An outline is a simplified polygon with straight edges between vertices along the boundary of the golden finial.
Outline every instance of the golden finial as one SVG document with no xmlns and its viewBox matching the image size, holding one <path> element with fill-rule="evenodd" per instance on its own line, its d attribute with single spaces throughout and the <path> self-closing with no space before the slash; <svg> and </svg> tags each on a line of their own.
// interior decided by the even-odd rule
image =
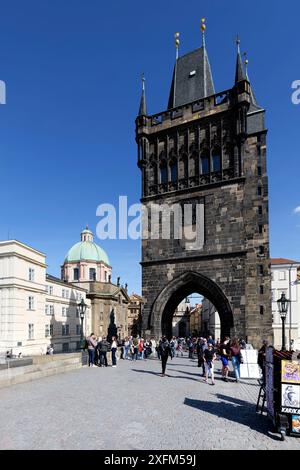
<svg viewBox="0 0 300 470">
<path fill-rule="evenodd" d="M 205 47 L 205 37 L 206 23 L 205 25 L 206 20 L 207 19 L 203 18 L 201 20 L 201 24 L 202 40 L 202 46 Z"/>
<path fill-rule="evenodd" d="M 249 62 L 247 58 L 247 54 L 245 51 L 243 54 L 244 58 L 244 62 L 246 71 L 246 77 L 248 80 L 248 62 Z"/>
</svg>

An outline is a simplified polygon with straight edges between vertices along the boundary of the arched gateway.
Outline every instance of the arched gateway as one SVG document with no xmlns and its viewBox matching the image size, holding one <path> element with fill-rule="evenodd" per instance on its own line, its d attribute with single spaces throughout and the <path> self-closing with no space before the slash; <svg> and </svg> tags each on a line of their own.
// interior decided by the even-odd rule
<svg viewBox="0 0 300 470">
<path fill-rule="evenodd" d="M 172 319 L 175 309 L 182 300 L 189 295 L 196 292 L 204 296 L 213 303 L 219 313 L 221 324 L 221 336 L 230 335 L 233 331 L 233 316 L 230 304 L 228 300 L 218 285 L 210 279 L 205 276 L 195 272 L 186 272 L 168 283 L 161 291 L 153 304 L 152 311 L 149 317 L 148 329 L 158 338 L 162 334 L 172 337 Z"/>
<path fill-rule="evenodd" d="M 195 291 L 209 298 L 218 310 L 222 325 L 222 334 L 229 333 L 245 337 L 256 347 L 265 338 L 272 341 L 271 293 L 269 248 L 268 197 L 268 181 L 266 163 L 266 130 L 264 122 L 265 111 L 257 102 L 242 61 L 238 43 L 235 79 L 232 87 L 220 93 L 215 92 L 213 79 L 204 40 L 201 47 L 176 59 L 167 110 L 153 116 L 147 113 L 144 78 L 139 114 L 136 120 L 136 139 L 138 146 L 138 163 L 142 177 L 142 203 L 149 220 L 144 219 L 143 229 L 151 230 L 151 234 L 142 238 L 142 295 L 145 300 L 142 316 L 143 334 L 159 336 L 162 332 L 169 333 L 172 311 L 182 298 Z M 190 235 L 197 229 L 199 237 L 194 245 L 189 244 Z M 166 228 L 168 221 L 173 225 L 169 237 Z M 190 219 L 185 219 L 186 207 L 190 207 Z M 156 218 L 156 227 L 152 228 L 153 214 Z M 184 226 L 184 237 L 180 232 Z"/>
</svg>

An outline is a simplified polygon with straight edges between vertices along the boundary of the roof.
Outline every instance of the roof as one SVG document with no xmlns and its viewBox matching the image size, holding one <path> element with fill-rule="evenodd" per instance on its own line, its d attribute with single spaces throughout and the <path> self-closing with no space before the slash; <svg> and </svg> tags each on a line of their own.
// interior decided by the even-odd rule
<svg viewBox="0 0 300 470">
<path fill-rule="evenodd" d="M 87 289 L 85 289 L 76 285 L 76 286 L 73 284 L 66 281 L 64 281 L 57 277 L 46 273 L 46 281 L 50 282 L 54 282 L 76 290 L 81 290 L 87 292 Z"/>
<path fill-rule="evenodd" d="M 300 266 L 300 261 L 298 261 L 282 258 L 272 258 L 271 260 L 271 264 L 274 265 L 282 265 L 299 264 Z"/>
<path fill-rule="evenodd" d="M 94 241 L 82 241 L 77 243 L 71 247 L 66 256 L 64 262 L 72 262 L 85 260 L 88 261 L 102 262 L 110 266 L 109 258 L 104 250 L 98 245 Z"/>
<path fill-rule="evenodd" d="M 175 65 L 169 98 L 168 108 L 177 107 L 203 98 L 215 94 L 214 86 L 208 57 L 205 46 L 202 47 L 185 55 L 178 58 Z"/>
</svg>

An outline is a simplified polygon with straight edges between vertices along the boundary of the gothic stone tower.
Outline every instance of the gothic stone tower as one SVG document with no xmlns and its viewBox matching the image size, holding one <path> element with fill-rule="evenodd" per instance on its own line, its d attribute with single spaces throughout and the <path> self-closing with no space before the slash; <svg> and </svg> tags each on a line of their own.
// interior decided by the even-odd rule
<svg viewBox="0 0 300 470">
<path fill-rule="evenodd" d="M 208 298 L 215 306 L 221 319 L 221 335 L 244 337 L 256 347 L 265 338 L 272 342 L 272 329 L 270 287 L 268 204 L 268 184 L 266 162 L 266 130 L 264 122 L 265 111 L 257 102 L 241 59 L 238 39 L 235 81 L 233 88 L 216 94 L 204 39 L 204 25 L 202 47 L 176 59 L 167 110 L 155 115 L 147 115 L 144 80 L 139 113 L 136 122 L 136 139 L 138 146 L 138 163 L 142 176 L 142 203 L 149 213 L 152 204 L 160 205 L 189 204 L 195 209 L 197 205 L 203 208 L 201 220 L 204 240 L 203 245 L 197 249 L 187 249 L 186 239 L 149 237 L 142 240 L 142 294 L 145 300 L 142 316 L 144 334 L 158 337 L 162 334 L 171 335 L 173 313 L 178 303 L 191 293 L 197 292 Z M 195 229 L 196 218 L 193 212 L 191 229 Z M 166 219 L 162 208 L 159 224 Z"/>
</svg>

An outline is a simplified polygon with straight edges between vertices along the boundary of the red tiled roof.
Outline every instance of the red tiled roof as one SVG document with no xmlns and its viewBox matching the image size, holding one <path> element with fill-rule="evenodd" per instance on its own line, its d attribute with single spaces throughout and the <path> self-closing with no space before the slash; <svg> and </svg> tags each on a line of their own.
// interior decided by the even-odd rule
<svg viewBox="0 0 300 470">
<path fill-rule="evenodd" d="M 296 264 L 300 264 L 300 261 L 298 261 L 282 258 L 272 258 L 271 260 L 271 264 L 274 265 L 279 265 Z"/>
</svg>

